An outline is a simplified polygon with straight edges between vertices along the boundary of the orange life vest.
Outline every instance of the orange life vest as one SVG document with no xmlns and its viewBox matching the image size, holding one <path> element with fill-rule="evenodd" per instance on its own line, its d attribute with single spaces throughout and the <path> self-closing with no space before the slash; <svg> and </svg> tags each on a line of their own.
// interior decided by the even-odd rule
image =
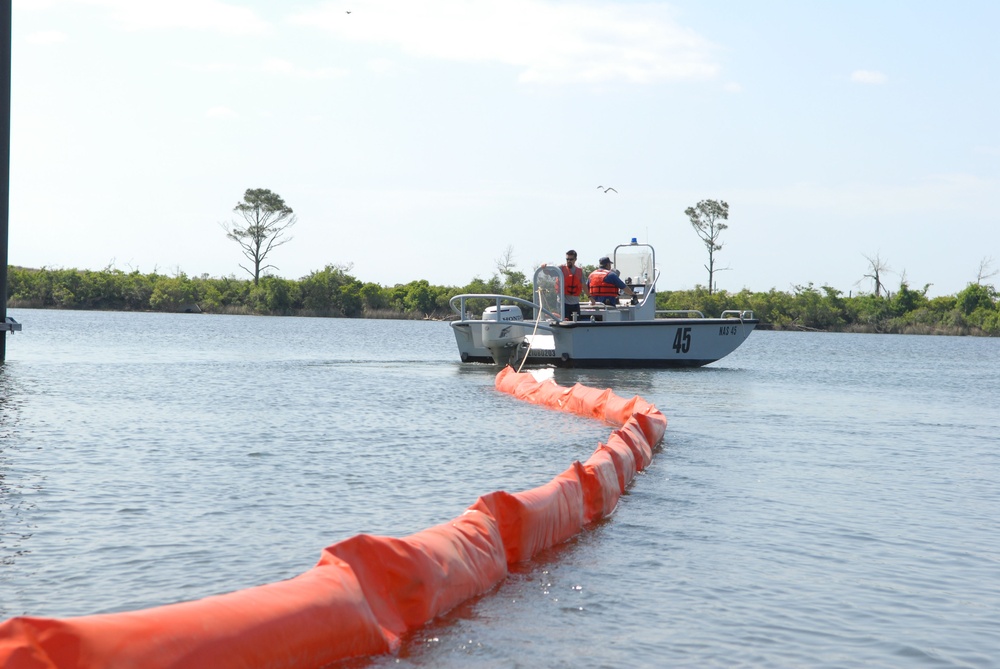
<svg viewBox="0 0 1000 669">
<path fill-rule="evenodd" d="M 560 266 L 565 280 L 565 294 L 571 296 L 578 296 L 582 294 L 583 274 L 581 267 L 574 267 L 572 271 L 565 265 Z"/>
<path fill-rule="evenodd" d="M 605 297 L 613 297 L 617 298 L 619 294 L 619 289 L 614 285 L 604 281 L 605 277 L 610 273 L 610 270 L 602 269 L 595 269 L 590 275 L 588 280 L 589 286 L 589 293 L 591 297 L 597 299 Z"/>
</svg>

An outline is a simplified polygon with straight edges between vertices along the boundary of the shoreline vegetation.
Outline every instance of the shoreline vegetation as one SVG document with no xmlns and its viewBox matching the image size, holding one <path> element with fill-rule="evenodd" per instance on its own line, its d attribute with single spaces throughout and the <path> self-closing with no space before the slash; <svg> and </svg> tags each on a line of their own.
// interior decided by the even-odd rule
<svg viewBox="0 0 1000 669">
<path fill-rule="evenodd" d="M 88 270 L 8 267 L 8 307 L 122 311 L 182 312 L 224 314 L 434 320 L 449 320 L 455 317 L 448 304 L 451 297 L 463 293 L 504 293 L 531 300 L 531 286 L 521 272 L 507 271 L 485 280 L 477 277 L 464 287 L 436 286 L 423 279 L 387 287 L 352 277 L 347 266 L 329 265 L 298 280 L 263 275 L 256 286 L 252 279 L 199 277 L 127 272 L 109 267 L 98 271 Z M 879 295 L 862 292 L 848 295 L 828 286 L 794 286 L 792 291 L 753 292 L 748 289 L 733 293 L 723 290 L 710 293 L 701 285 L 692 290 L 657 292 L 657 310 L 698 310 L 711 317 L 727 309 L 751 310 L 761 322 L 759 329 L 813 331 L 976 336 L 1000 336 L 1000 295 L 992 284 L 971 283 L 954 296 L 926 297 L 928 286 L 921 290 L 911 289 L 904 280 L 895 292 Z"/>
</svg>

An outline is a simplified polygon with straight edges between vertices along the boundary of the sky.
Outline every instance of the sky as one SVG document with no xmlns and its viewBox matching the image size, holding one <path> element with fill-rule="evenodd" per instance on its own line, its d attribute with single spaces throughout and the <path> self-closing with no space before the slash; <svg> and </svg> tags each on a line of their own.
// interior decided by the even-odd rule
<svg viewBox="0 0 1000 669">
<path fill-rule="evenodd" d="M 1000 270 L 1000 52 L 995 39 L 1000 3 L 985 1 L 865 0 L 682 0 L 671 2 L 512 0 L 13 0 L 9 262 L 19 266 L 247 277 L 240 248 L 222 230 L 247 188 L 267 188 L 280 195 L 297 216 L 288 241 L 268 256 L 275 275 L 295 280 L 334 264 L 361 280 L 388 286 L 420 279 L 451 287 L 492 276 L 508 250 L 521 272 L 559 261 L 570 247 L 589 265 L 633 238 L 655 246 L 663 289 L 688 289 L 708 283 L 708 252 L 683 211 L 705 199 L 727 201 L 730 215 L 716 257 L 716 286 L 727 291 L 794 291 L 798 285 L 830 286 L 847 294 L 872 291 L 870 258 L 887 267 L 890 290 L 902 281 L 933 296 L 956 294 L 981 273 Z"/>
</svg>

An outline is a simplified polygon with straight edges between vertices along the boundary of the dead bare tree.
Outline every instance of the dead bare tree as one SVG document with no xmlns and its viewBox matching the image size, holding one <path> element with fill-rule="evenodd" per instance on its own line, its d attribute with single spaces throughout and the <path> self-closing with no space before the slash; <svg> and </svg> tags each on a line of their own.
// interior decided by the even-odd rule
<svg viewBox="0 0 1000 669">
<path fill-rule="evenodd" d="M 495 264 L 499 277 L 502 278 L 507 289 L 510 289 L 522 286 L 526 281 L 526 277 L 524 273 L 518 270 L 514 258 L 514 251 L 512 245 L 508 245 L 501 256 L 501 257 L 495 260 Z"/>
<path fill-rule="evenodd" d="M 496 268 L 499 274 L 504 275 L 508 274 L 516 269 L 516 264 L 514 260 L 514 252 L 513 245 L 508 245 L 500 257 L 495 260 Z"/>
<path fill-rule="evenodd" d="M 883 291 L 888 292 L 882 280 L 883 275 L 892 271 L 889 267 L 886 261 L 881 258 L 877 252 L 874 257 L 863 254 L 863 255 L 869 263 L 869 273 L 864 275 L 862 279 L 869 279 L 873 281 L 874 287 L 874 293 L 876 297 L 880 297 Z"/>
<path fill-rule="evenodd" d="M 977 273 L 976 284 L 980 285 L 988 279 L 1000 273 L 1000 270 L 994 270 L 990 271 L 990 268 L 993 262 L 993 257 L 985 257 L 980 261 Z"/>
</svg>

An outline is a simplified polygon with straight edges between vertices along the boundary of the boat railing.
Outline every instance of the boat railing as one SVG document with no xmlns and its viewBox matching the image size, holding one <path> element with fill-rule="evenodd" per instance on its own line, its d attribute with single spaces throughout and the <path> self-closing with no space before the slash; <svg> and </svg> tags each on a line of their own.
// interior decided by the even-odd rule
<svg viewBox="0 0 1000 669">
<path fill-rule="evenodd" d="M 459 294 L 451 298 L 450 307 L 458 316 L 460 321 L 481 320 L 477 318 L 471 318 L 466 306 L 468 300 L 493 300 L 499 314 L 501 305 L 505 303 L 521 306 L 535 310 L 540 310 L 542 314 L 554 320 L 560 320 L 559 316 L 536 303 L 520 298 L 508 295 L 496 294 L 470 294 Z"/>
<path fill-rule="evenodd" d="M 657 317 L 661 317 L 682 316 L 686 318 L 705 318 L 704 314 L 700 311 L 696 310 L 656 310 L 655 313 Z"/>
<path fill-rule="evenodd" d="M 692 310 L 656 310 L 655 315 L 661 318 L 674 317 L 697 318 L 705 318 L 702 311 L 690 309 Z M 720 317 L 744 320 L 754 320 L 754 314 L 752 310 L 724 310 Z"/>
</svg>

